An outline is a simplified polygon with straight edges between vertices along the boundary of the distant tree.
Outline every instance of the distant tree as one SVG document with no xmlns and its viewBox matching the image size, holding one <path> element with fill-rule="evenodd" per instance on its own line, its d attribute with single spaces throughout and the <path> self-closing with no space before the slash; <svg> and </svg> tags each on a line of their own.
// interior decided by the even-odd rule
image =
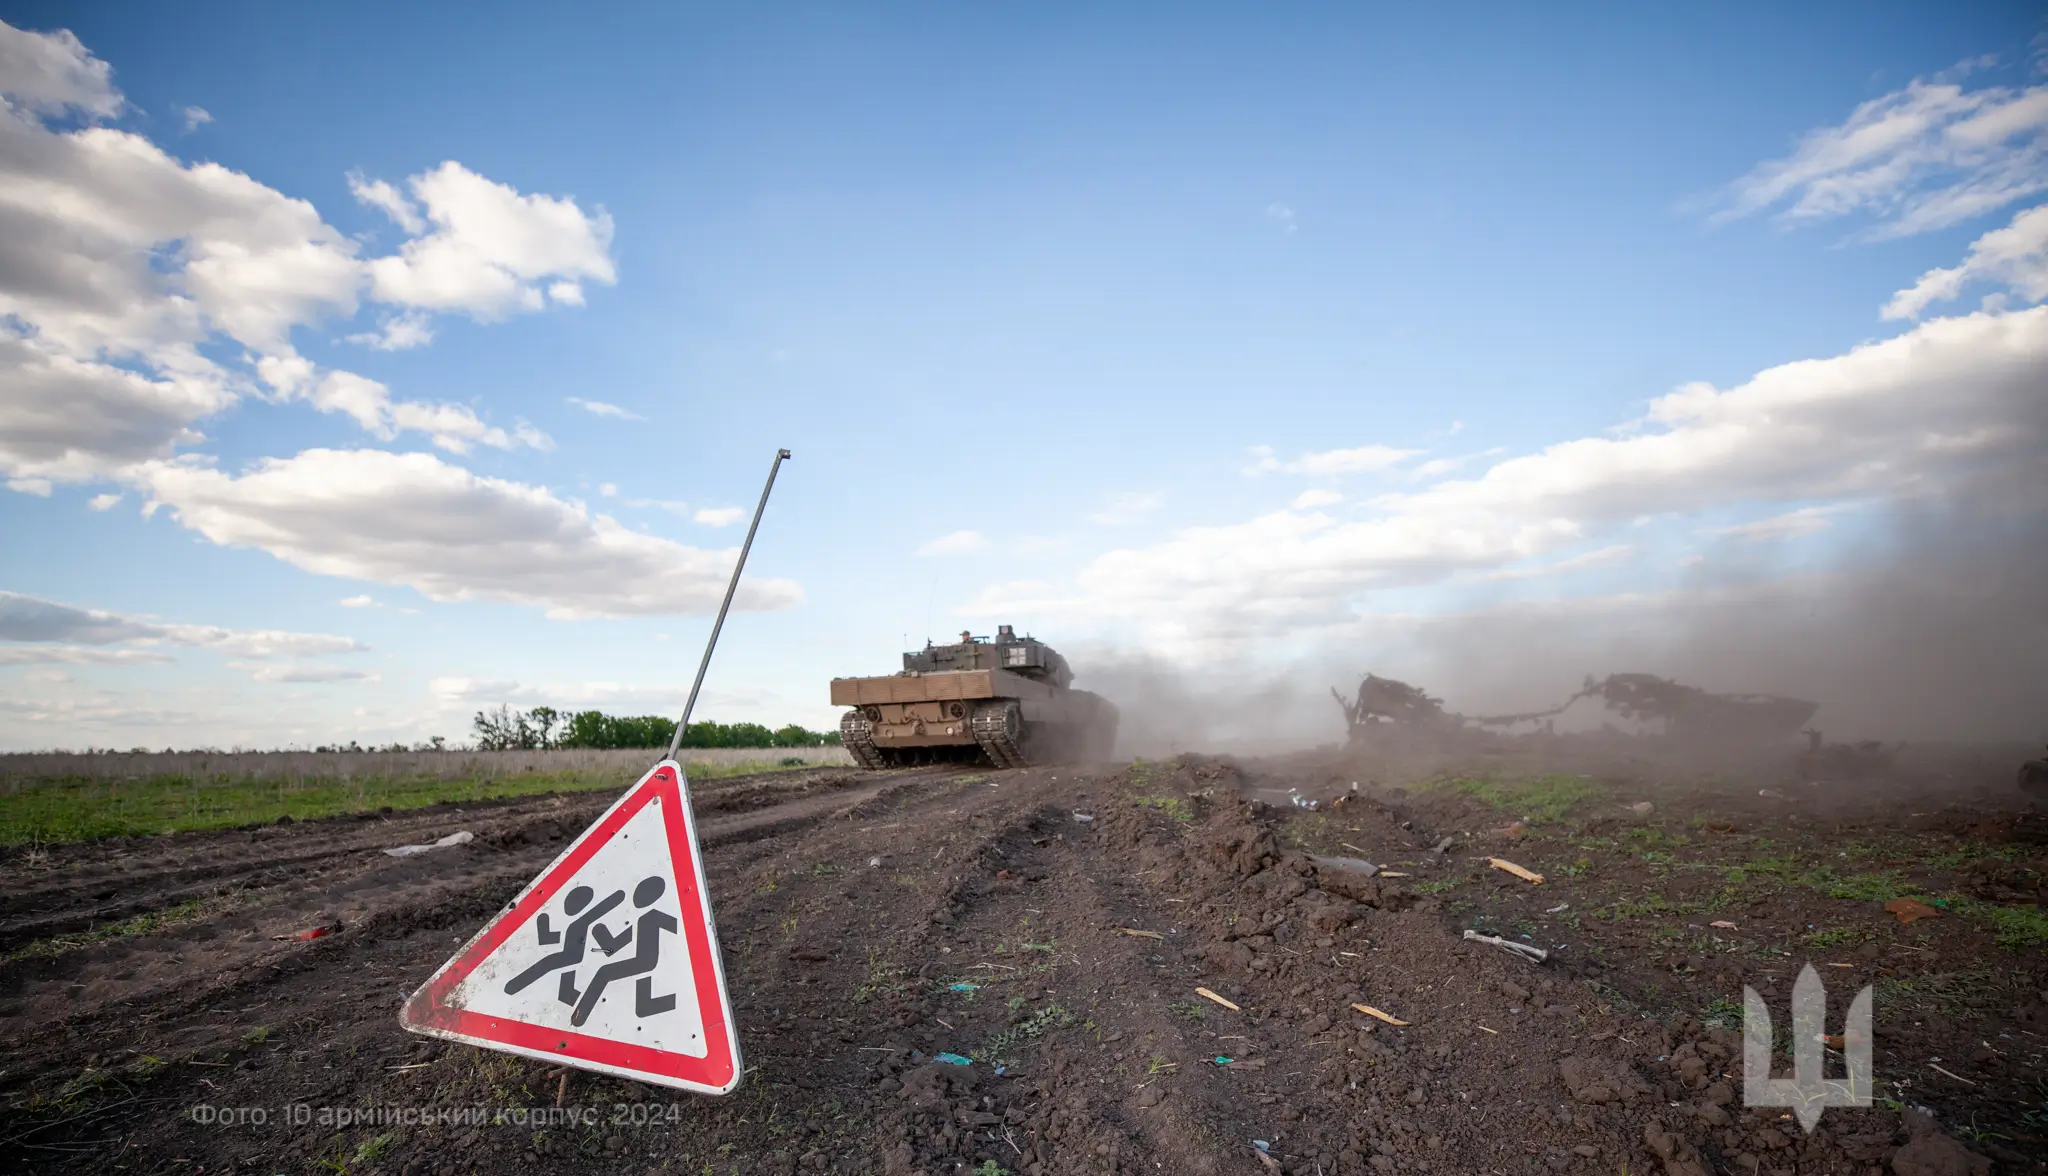
<svg viewBox="0 0 2048 1176">
<path fill-rule="evenodd" d="M 545 749 L 554 746 L 551 736 L 553 728 L 562 717 L 560 713 L 548 706 L 535 706 L 528 713 L 533 733 L 534 746 Z"/>
</svg>

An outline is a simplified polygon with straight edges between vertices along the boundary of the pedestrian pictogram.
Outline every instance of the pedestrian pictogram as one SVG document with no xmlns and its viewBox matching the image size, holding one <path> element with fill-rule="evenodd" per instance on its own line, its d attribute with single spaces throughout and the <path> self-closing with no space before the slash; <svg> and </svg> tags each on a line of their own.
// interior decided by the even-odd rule
<svg viewBox="0 0 2048 1176">
<path fill-rule="evenodd" d="M 400 1022 L 412 1031 L 653 1083 L 718 1094 L 732 1090 L 743 1070 L 682 769 L 665 759 L 635 785 L 406 1003 Z"/>
</svg>

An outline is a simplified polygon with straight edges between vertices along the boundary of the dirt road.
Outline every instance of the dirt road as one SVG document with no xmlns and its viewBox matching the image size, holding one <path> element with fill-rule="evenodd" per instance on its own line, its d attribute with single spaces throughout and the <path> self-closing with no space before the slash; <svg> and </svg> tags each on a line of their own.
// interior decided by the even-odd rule
<svg viewBox="0 0 2048 1176">
<path fill-rule="evenodd" d="M 1173 764 L 1000 772 L 804 773 L 713 782 L 694 791 L 749 1074 L 735 1096 L 704 1100 L 403 1034 L 399 1003 L 610 801 L 610 795 L 569 796 L 13 854 L 0 875 L 0 1028 L 17 1046 L 0 1071 L 1 1143 L 32 1170 L 161 1172 L 1026 1173 L 1936 1172 L 1916 1157 L 1967 1146 L 2002 1172 L 2037 1172 L 2048 1129 L 2048 967 L 2033 933 L 2048 859 L 2042 822 L 1948 782 L 1860 794 L 1781 785 L 1657 785 L 1627 775 L 1544 777 L 1527 786 L 1394 788 L 1349 761 L 1248 764 L 1186 758 Z M 1811 959 L 1842 1006 L 1864 984 L 1878 999 L 1877 1106 L 1830 1110 L 1810 1138 L 1779 1111 L 1741 1106 L 1739 1001 L 1747 984 L 1783 1010 L 1797 968 Z M 1460 936 L 1471 928 L 1549 949 L 1540 966 Z M 400 860 L 379 851 L 460 830 L 475 842 Z M 1928 897 L 1933 915 L 1905 923 L 1881 905 L 1894 890 Z M 1316 857 L 1366 857 L 1401 876 L 1365 876 Z M 1488 864 L 1496 856 L 1545 875 L 1534 885 Z M 1901 1108 L 1930 1105 L 1939 1127 L 1911 1127 Z M 272 938 L 338 922 L 340 931 L 312 941 Z M 1374 1005 L 1406 1027 L 1353 1011 Z"/>
</svg>

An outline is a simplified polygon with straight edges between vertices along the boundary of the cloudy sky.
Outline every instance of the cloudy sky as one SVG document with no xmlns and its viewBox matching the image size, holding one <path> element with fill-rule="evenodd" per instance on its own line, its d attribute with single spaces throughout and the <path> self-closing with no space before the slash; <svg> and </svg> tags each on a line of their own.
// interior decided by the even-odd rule
<svg viewBox="0 0 2048 1176">
<path fill-rule="evenodd" d="M 833 6 L 189 8 L 0 4 L 0 747 L 254 745 L 463 736 L 470 711 L 500 701 L 641 711 L 677 709 L 772 451 L 792 448 L 700 714 L 828 727 L 827 678 L 890 669 L 904 644 L 1006 621 L 1096 658 L 1269 668 L 1343 647 L 1363 666 L 1389 619 L 1480 617 L 1731 590 L 1703 574 L 1739 565 L 1749 587 L 1831 573 L 1910 503 L 2039 500 L 2048 381 L 2048 43 L 2032 4 L 1752 7 L 1647 16 L 1631 5 L 1561 17 L 1501 4 L 1482 17 L 1219 10 L 1164 22 L 1139 10 Z"/>
</svg>

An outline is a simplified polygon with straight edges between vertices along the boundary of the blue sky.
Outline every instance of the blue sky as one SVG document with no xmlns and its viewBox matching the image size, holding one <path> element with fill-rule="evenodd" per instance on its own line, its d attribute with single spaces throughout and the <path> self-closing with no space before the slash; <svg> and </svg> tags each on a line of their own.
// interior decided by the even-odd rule
<svg viewBox="0 0 2048 1176">
<path fill-rule="evenodd" d="M 1624 5 L 1561 17 L 1504 5 L 1451 18 L 1412 12 L 892 8 L 272 8 L 0 5 L 11 132 L 0 177 L 38 250 L 0 257 L 0 460 L 13 488 L 0 503 L 0 747 L 252 744 L 462 735 L 470 710 L 498 701 L 661 711 L 680 701 L 739 527 L 715 512 L 751 502 L 776 446 L 794 449 L 753 559 L 759 592 L 728 627 L 703 714 L 827 726 L 826 678 L 888 669 L 904 641 L 1012 621 L 1066 647 L 1229 665 L 1373 646 L 1387 619 L 1697 589 L 1703 565 L 1785 577 L 1826 564 L 1897 496 L 1942 497 L 2019 451 L 2040 419 L 2048 231 L 2023 219 L 2048 190 L 2048 114 L 2032 5 L 1836 5 L 1648 15 Z M 182 418 L 133 382 L 186 388 Z M 61 269 L 100 294 L 57 297 Z M 1814 469 L 1817 435 L 1842 466 Z"/>
</svg>

